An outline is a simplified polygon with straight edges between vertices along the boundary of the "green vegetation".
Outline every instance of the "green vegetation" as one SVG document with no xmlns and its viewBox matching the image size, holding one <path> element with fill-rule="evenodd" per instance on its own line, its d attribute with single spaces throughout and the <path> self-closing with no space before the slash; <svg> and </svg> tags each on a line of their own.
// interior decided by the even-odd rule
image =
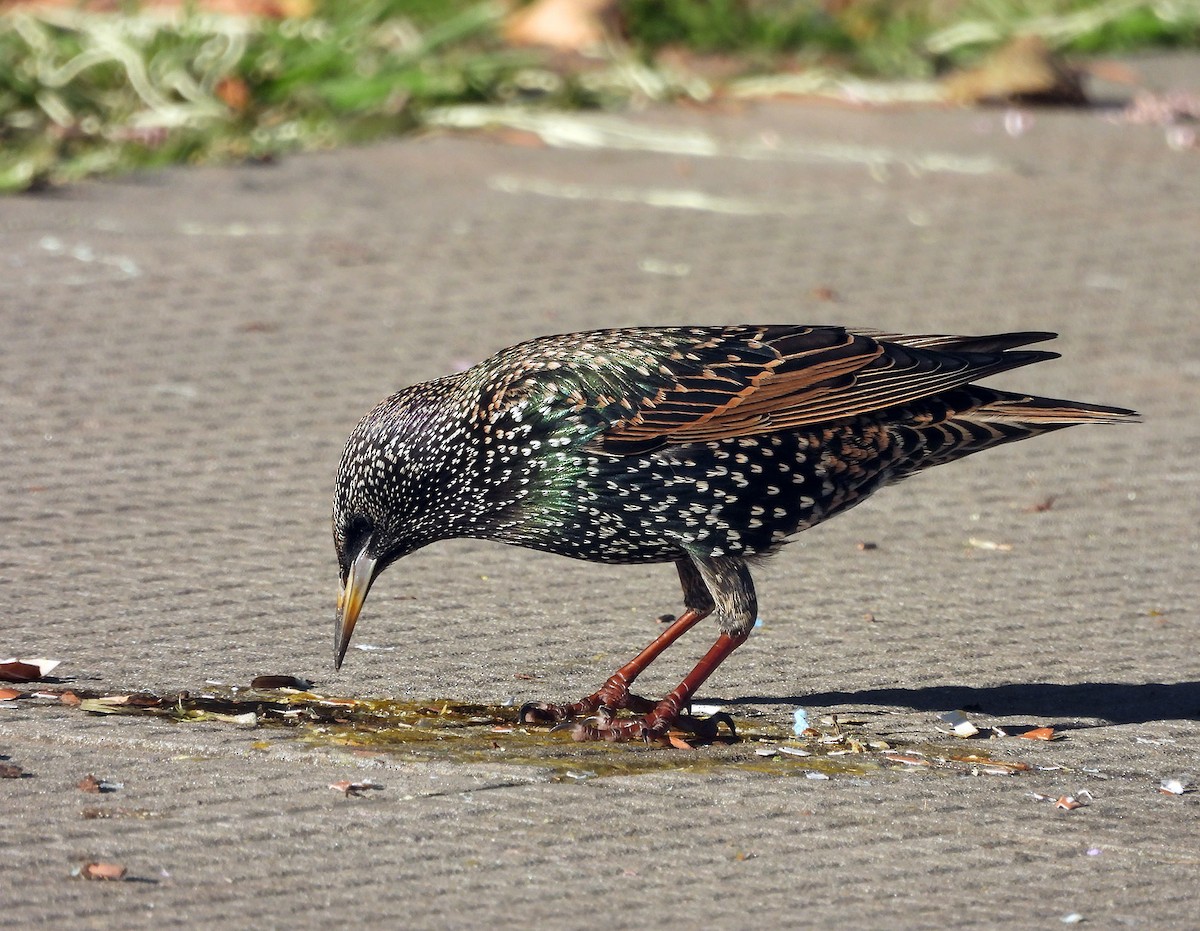
<svg viewBox="0 0 1200 931">
<path fill-rule="evenodd" d="M 659 52 L 682 48 L 682 61 L 703 65 L 704 55 L 732 57 L 743 75 L 816 64 L 883 78 L 928 76 L 947 64 L 964 61 L 1020 32 L 1036 31 L 1057 47 L 1087 53 L 1200 44 L 1200 1 L 1095 0 L 824 0 L 624 0 L 621 7 L 626 42 L 612 45 L 604 59 L 584 59 L 510 47 L 500 38 L 506 4 L 465 0 L 318 0 L 311 16 L 280 21 L 233 18 L 193 11 L 180 15 L 149 11 L 115 16 L 58 8 L 0 15 L 0 190 L 20 190 L 141 166 L 193 161 L 267 158 L 289 151 L 335 146 L 414 130 L 429 107 L 465 102 L 520 103 L 573 108 L 618 106 L 634 97 L 679 95 L 705 86 L 681 74 L 678 54 L 670 67 L 658 68 Z"/>
</svg>

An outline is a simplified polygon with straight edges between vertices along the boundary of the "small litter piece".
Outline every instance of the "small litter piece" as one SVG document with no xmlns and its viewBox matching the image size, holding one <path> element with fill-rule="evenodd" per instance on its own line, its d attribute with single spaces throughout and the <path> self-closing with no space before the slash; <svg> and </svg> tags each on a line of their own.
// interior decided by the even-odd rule
<svg viewBox="0 0 1200 931">
<path fill-rule="evenodd" d="M 20 697 L 22 693 L 14 689 L 8 688 L 0 688 L 0 701 L 7 701 L 14 700 Z"/>
<path fill-rule="evenodd" d="M 127 872 L 127 868 L 119 864 L 100 862 L 89 862 L 73 870 L 71 875 L 88 880 L 115 881 L 123 880 Z"/>
<path fill-rule="evenodd" d="M 798 736 L 804 733 L 810 726 L 806 710 L 802 708 L 796 708 L 793 714 L 793 733 Z"/>
<path fill-rule="evenodd" d="M 19 682 L 35 681 L 46 678 L 62 661 L 41 658 L 21 659 L 11 657 L 0 662 L 0 680 Z"/>
<path fill-rule="evenodd" d="M 1053 802 L 1056 809 L 1071 811 L 1084 806 L 1085 803 L 1070 795 L 1063 795 L 1056 798 L 1054 796 L 1033 792 L 1032 797 L 1039 801 Z M 1087 793 L 1089 797 L 1091 793 Z"/>
<path fill-rule="evenodd" d="M 1026 731 L 1015 736 L 1024 739 L 1050 741 L 1060 739 L 1061 735 L 1057 735 L 1053 727 L 1038 727 Z"/>
<path fill-rule="evenodd" d="M 1159 790 L 1161 793 L 1171 795 L 1182 795 L 1194 791 L 1188 781 L 1183 778 L 1164 778 L 1160 783 Z"/>
<path fill-rule="evenodd" d="M 809 772 L 805 774 L 805 779 L 814 780 L 826 781 L 830 779 L 830 776 L 824 773 L 818 772 Z"/>
<path fill-rule="evenodd" d="M 775 747 L 760 747 L 755 749 L 755 753 L 757 756 L 769 758 L 778 755 L 779 749 Z"/>
<path fill-rule="evenodd" d="M 77 784 L 77 788 L 84 792 L 97 794 L 113 792 L 125 787 L 123 783 L 107 781 L 99 779 L 93 774 L 90 773 Z"/>
<path fill-rule="evenodd" d="M 807 757 L 813 755 L 809 751 L 796 747 L 784 746 L 782 745 L 777 748 L 779 753 L 792 756 L 801 757 Z"/>
<path fill-rule="evenodd" d="M 1086 920 L 1084 916 L 1077 912 L 1073 912 L 1064 916 L 1060 919 L 1062 923 L 1070 925 L 1082 923 Z"/>
<path fill-rule="evenodd" d="M 286 675 L 263 675 L 255 678 L 250 682 L 250 688 L 258 690 L 270 690 L 287 689 L 299 691 L 308 691 L 312 689 L 314 683 L 298 677 Z"/>
<path fill-rule="evenodd" d="M 371 790 L 382 790 L 385 786 L 371 781 L 359 781 L 355 782 L 347 780 L 343 780 L 329 785 L 330 789 L 342 792 L 345 797 L 359 797 Z"/>
<path fill-rule="evenodd" d="M 887 761 L 913 766 L 933 766 L 930 761 L 916 754 L 907 754 L 889 753 L 884 756 Z"/>
<path fill-rule="evenodd" d="M 973 548 L 988 551 L 1010 551 L 1014 548 L 1012 544 L 997 542 L 973 537 L 968 539 L 968 545 Z"/>
<path fill-rule="evenodd" d="M 0 778 L 22 778 L 28 775 L 22 767 L 16 764 L 8 762 L 0 762 Z"/>
<path fill-rule="evenodd" d="M 940 720 L 950 725 L 954 734 L 961 738 L 970 738 L 978 735 L 981 731 L 960 711 L 951 711 L 939 715 Z"/>
</svg>

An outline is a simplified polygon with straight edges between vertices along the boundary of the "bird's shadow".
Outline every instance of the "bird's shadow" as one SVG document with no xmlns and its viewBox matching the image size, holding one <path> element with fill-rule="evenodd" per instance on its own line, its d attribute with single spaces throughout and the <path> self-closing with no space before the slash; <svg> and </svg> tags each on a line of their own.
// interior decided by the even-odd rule
<svg viewBox="0 0 1200 931">
<path fill-rule="evenodd" d="M 917 711 L 964 710 L 1000 717 L 1029 716 L 1042 720 L 1066 720 L 1074 718 L 1099 718 L 1114 724 L 1134 724 L 1173 720 L 1200 720 L 1200 681 L 1172 683 L 1133 683 L 1087 682 L 1074 684 L 1018 683 L 989 687 L 953 685 L 912 688 L 895 687 L 848 691 L 831 691 L 791 697 L 748 696 L 738 699 L 735 704 L 784 704 L 811 707 L 835 707 L 843 705 L 870 705 L 907 707 Z"/>
</svg>

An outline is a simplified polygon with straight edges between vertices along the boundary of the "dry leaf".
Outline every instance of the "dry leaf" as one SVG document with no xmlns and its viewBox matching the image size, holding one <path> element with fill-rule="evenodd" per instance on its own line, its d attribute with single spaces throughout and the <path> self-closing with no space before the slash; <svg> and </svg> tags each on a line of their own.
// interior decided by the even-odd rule
<svg viewBox="0 0 1200 931">
<path fill-rule="evenodd" d="M 681 732 L 677 731 L 671 731 L 667 734 L 670 745 L 678 749 L 691 750 L 695 748 Z"/>
<path fill-rule="evenodd" d="M 81 703 L 81 699 L 72 691 L 68 690 L 59 694 L 58 699 L 60 702 L 69 706 L 77 706 Z"/>
<path fill-rule="evenodd" d="M 84 865 L 80 870 L 79 874 L 83 879 L 108 881 L 123 880 L 127 872 L 125 867 L 119 864 L 99 862 L 92 862 Z"/>
<path fill-rule="evenodd" d="M 1016 736 L 1024 739 L 1050 741 L 1056 739 L 1054 728 L 1050 727 L 1038 727 L 1024 732 Z"/>
<path fill-rule="evenodd" d="M 22 778 L 26 773 L 23 768 L 16 764 L 5 762 L 0 762 L 0 778 Z"/>
<path fill-rule="evenodd" d="M 77 784 L 77 788 L 85 792 L 99 794 L 101 791 L 101 783 L 93 774 L 89 774 Z"/>
<path fill-rule="evenodd" d="M 1055 808 L 1065 810 L 1073 810 L 1083 806 L 1083 803 L 1071 796 L 1064 795 L 1058 798 L 1055 802 Z"/>
<path fill-rule="evenodd" d="M 0 688 L 0 701 L 14 700 L 20 697 L 22 693 L 16 690 L 9 688 Z"/>
</svg>

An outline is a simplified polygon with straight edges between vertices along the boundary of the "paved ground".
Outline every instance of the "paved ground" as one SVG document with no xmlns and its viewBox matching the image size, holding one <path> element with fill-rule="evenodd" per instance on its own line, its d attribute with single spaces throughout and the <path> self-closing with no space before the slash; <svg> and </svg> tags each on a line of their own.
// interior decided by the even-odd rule
<svg viewBox="0 0 1200 931">
<path fill-rule="evenodd" d="M 557 125 L 552 142 L 583 125 L 595 145 L 564 148 L 449 135 L 250 167 L 166 172 L 0 202 L 0 615 L 0 653 L 60 658 L 58 690 L 195 692 L 273 672 L 310 676 L 325 695 L 481 702 L 576 697 L 649 639 L 679 594 L 670 568 L 603 568 L 475 542 L 438 546 L 409 558 L 376 585 L 355 642 L 341 674 L 329 665 L 335 570 L 327 523 L 332 476 L 344 437 L 367 406 L 395 387 L 452 370 L 526 336 L 603 325 L 739 321 L 842 322 L 915 332 L 1058 329 L 1064 359 L 1002 379 L 1033 391 L 1140 408 L 1144 425 L 1073 430 L 925 474 L 811 533 L 759 574 L 764 627 L 712 680 L 703 696 L 767 727 L 787 728 L 795 706 L 840 717 L 857 736 L 941 754 L 979 752 L 1032 767 L 1012 776 L 886 762 L 879 753 L 827 759 L 824 781 L 741 749 L 588 751 L 551 737 L 496 734 L 497 747 L 466 755 L 450 736 L 417 755 L 402 744 L 341 747 L 327 732 L 91 714 L 42 698 L 0 704 L 0 757 L 30 775 L 1 781 L 0 902 L 12 927 L 327 927 L 332 922 L 420 927 L 997 927 L 1054 927 L 1074 912 L 1094 927 L 1190 928 L 1200 913 L 1200 795 L 1163 795 L 1160 779 L 1200 773 L 1198 575 L 1200 151 L 1172 151 L 1161 129 L 1118 124 L 1103 112 L 1038 112 L 1017 136 L 1005 131 L 1005 112 L 880 112 L 777 103 Z M 981 725 L 1055 725 L 1066 739 L 961 741 L 938 732 L 938 713 L 962 707 Z M 1196 57 L 1146 61 L 1147 81 L 1198 89 Z M 646 677 L 648 692 L 668 687 L 707 642 L 696 635 Z M 72 868 L 94 860 L 123 863 L 134 881 L 108 884 L 71 879 Z M 348 799 L 326 787 L 338 779 L 376 780 L 384 789 Z M 101 797 L 74 788 L 88 772 L 124 785 Z M 1065 812 L 1032 794 L 1092 796 L 1085 807 Z M 518 737 L 533 758 L 510 761 Z"/>
</svg>

